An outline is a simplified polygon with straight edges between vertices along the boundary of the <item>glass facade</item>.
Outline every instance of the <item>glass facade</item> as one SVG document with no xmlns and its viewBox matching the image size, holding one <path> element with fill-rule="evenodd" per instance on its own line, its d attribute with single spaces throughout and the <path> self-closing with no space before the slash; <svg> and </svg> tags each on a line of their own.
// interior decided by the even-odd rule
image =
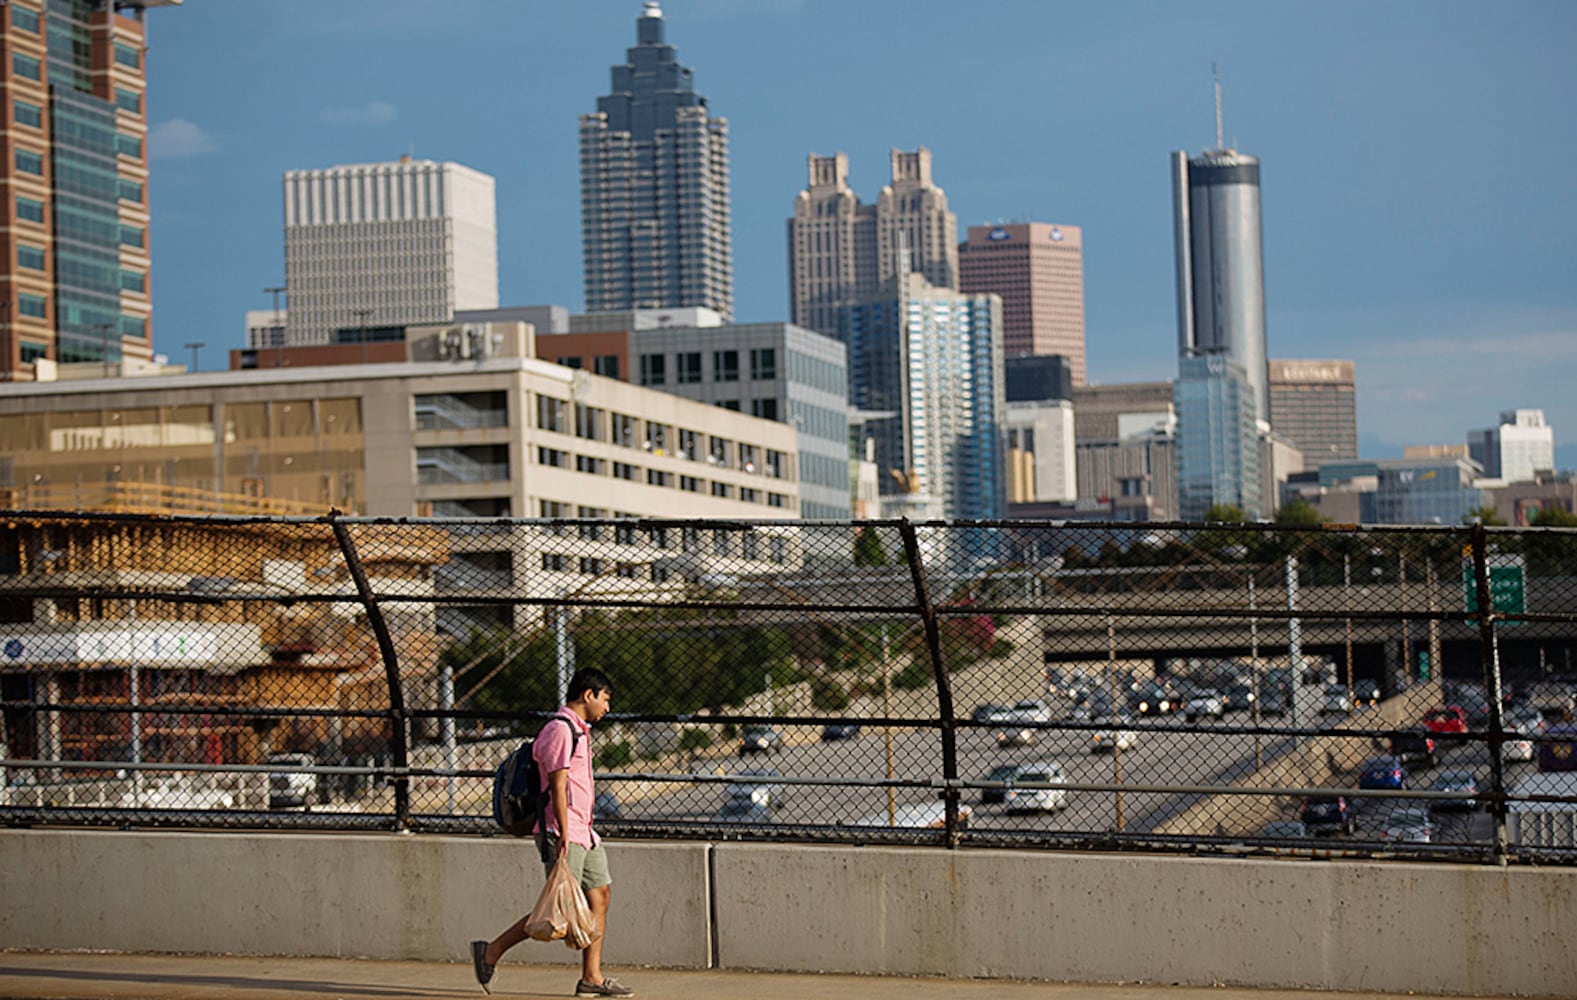
<svg viewBox="0 0 1577 1000">
<path fill-rule="evenodd" d="M 1261 496 L 1262 484 L 1253 391 L 1242 369 L 1223 354 L 1181 358 L 1174 393 L 1178 422 L 1177 471 L 1180 512 L 1182 520 L 1200 522 L 1212 506 L 1236 506 L 1252 521 L 1266 515 Z"/>
</svg>

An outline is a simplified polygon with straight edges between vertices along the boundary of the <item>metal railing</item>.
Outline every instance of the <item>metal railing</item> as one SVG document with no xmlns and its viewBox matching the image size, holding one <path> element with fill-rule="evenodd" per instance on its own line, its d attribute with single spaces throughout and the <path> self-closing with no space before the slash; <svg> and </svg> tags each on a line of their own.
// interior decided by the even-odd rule
<svg viewBox="0 0 1577 1000">
<path fill-rule="evenodd" d="M 0 818 L 7 822 L 489 832 L 492 769 L 555 706 L 573 669 L 598 666 L 615 680 L 614 712 L 594 733 L 601 827 L 622 835 L 1421 857 L 1577 863 L 1577 730 L 1570 729 L 1577 639 L 1577 531 L 1513 529 L 997 522 L 795 522 L 186 517 L 8 511 L 0 528 Z M 440 584 L 484 552 L 499 571 L 456 596 Z M 770 562 L 752 559 L 759 528 L 782 540 Z"/>
</svg>

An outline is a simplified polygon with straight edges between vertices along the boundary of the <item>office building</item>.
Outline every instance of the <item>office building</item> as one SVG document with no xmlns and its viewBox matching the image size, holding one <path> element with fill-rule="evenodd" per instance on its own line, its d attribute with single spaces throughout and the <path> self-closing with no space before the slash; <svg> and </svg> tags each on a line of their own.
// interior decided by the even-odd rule
<svg viewBox="0 0 1577 1000">
<path fill-rule="evenodd" d="M 18 509 L 76 508 L 94 497 L 135 497 L 147 490 L 175 491 L 197 499 L 215 492 L 278 500 L 298 515 L 305 504 L 379 516 L 579 518 L 698 518 L 777 522 L 800 517 L 795 431 L 791 426 L 536 360 L 525 323 L 415 328 L 410 333 L 411 362 L 235 371 L 0 386 L 0 491 Z M 437 580 L 439 595 L 473 590 L 544 597 L 599 580 L 598 586 L 650 586 L 689 572 L 741 574 L 798 565 L 798 535 L 769 526 L 689 533 L 655 527 L 637 530 L 513 528 L 453 534 L 454 572 Z M 461 637 L 472 627 L 521 624 L 540 609 L 456 605 L 439 612 L 440 628 Z M 673 449 L 688 433 L 708 462 L 680 458 Z M 465 357 L 453 348 L 470 340 L 481 350 Z"/>
<path fill-rule="evenodd" d="M 994 295 L 971 296 L 930 285 L 921 274 L 908 274 L 892 280 L 881 297 L 841 309 L 840 328 L 850 352 L 851 402 L 866 415 L 865 434 L 874 441 L 874 457 L 882 471 L 884 508 L 890 498 L 913 505 L 932 505 L 942 516 L 957 518 L 1000 518 L 1006 505 L 1004 444 L 1005 398 L 1000 334 L 1000 299 Z"/>
<path fill-rule="evenodd" d="M 1179 518 L 1175 462 L 1176 417 L 1172 382 L 1086 385 L 1072 390 L 1075 436 L 1076 497 L 1079 504 L 1097 505 L 1113 519 L 1131 521 L 1172 520 Z"/>
<path fill-rule="evenodd" d="M 402 158 L 398 161 L 286 172 L 283 179 L 288 343 L 294 345 L 324 344 L 346 339 L 365 339 L 366 331 L 448 322 L 458 310 L 497 308 L 498 299 L 494 178 L 459 164 Z"/>
<path fill-rule="evenodd" d="M 1355 377 L 1355 366 L 1352 360 L 1269 360 L 1268 365 L 1269 421 L 1275 432 L 1301 451 L 1309 463 L 1358 458 Z"/>
<path fill-rule="evenodd" d="M 1077 495 L 1077 477 L 1073 406 L 1068 400 L 1042 400 L 1038 401 L 1007 401 L 1005 412 L 1008 503 L 1013 504 L 1040 502 L 1073 502 Z"/>
<path fill-rule="evenodd" d="M 1474 484 L 1482 477 L 1477 461 L 1463 458 L 1381 460 L 1377 463 L 1374 493 L 1360 497 L 1360 523 L 1403 525 L 1459 525 L 1464 523 L 1474 510 L 1487 506 L 1487 492 Z"/>
<path fill-rule="evenodd" d="M 585 302 L 588 313 L 646 308 L 709 307 L 728 319 L 733 312 L 733 266 L 730 212 L 728 120 L 710 115 L 706 99 L 695 91 L 691 70 L 678 62 L 675 48 L 665 43 L 665 23 L 660 4 L 649 0 L 637 22 L 637 45 L 628 49 L 625 63 L 611 66 L 611 91 L 597 100 L 597 112 L 580 117 L 581 195 Z"/>
<path fill-rule="evenodd" d="M 737 412 L 789 424 L 799 433 L 797 454 L 800 516 L 807 519 L 848 519 L 851 515 L 847 353 L 844 343 L 784 322 L 691 328 L 659 327 L 634 330 L 629 336 L 640 384 Z M 679 440 L 665 445 L 676 454 L 693 461 L 711 463 L 715 457 L 701 450 L 697 434 L 681 429 Z"/>
<path fill-rule="evenodd" d="M 1242 369 L 1224 354 L 1182 357 L 1174 390 L 1177 414 L 1177 476 L 1181 519 L 1202 522 L 1212 506 L 1229 506 L 1239 508 L 1246 518 L 1253 520 L 1269 514 L 1260 501 L 1262 488 L 1260 438 L 1253 402 L 1254 390 Z"/>
<path fill-rule="evenodd" d="M 935 288 L 958 289 L 959 273 L 956 216 L 948 210 L 946 194 L 932 179 L 931 152 L 923 147 L 912 152 L 890 151 L 890 183 L 883 187 L 875 204 L 862 204 L 848 183 L 848 157 L 841 152 L 829 157 L 808 156 L 808 187 L 796 196 L 793 215 L 788 222 L 789 271 L 791 319 L 797 326 L 838 337 L 839 309 L 880 296 L 898 274 L 919 273 Z"/>
<path fill-rule="evenodd" d="M 1239 367 L 1250 385 L 1256 420 L 1269 420 L 1269 409 L 1260 194 L 1260 167 L 1258 159 L 1226 147 L 1222 140 L 1219 83 L 1216 89 L 1216 147 L 1194 158 L 1181 151 L 1172 153 L 1172 168 L 1179 359 L 1220 354 Z"/>
<path fill-rule="evenodd" d="M 7 267 L 0 277 L 0 379 L 31 379 L 57 363 L 100 362 L 107 372 L 124 361 L 152 360 L 150 277 L 144 8 L 164 5 L 154 0 L 78 0 L 72 3 L 14 0 L 0 6 L 0 20 L 8 71 L 0 78 L 5 110 L 6 149 L 0 173 L 7 197 L 3 240 Z"/>
<path fill-rule="evenodd" d="M 1469 455 L 1482 466 L 1484 476 L 1509 483 L 1534 481 L 1536 471 L 1554 471 L 1553 428 L 1546 423 L 1543 411 L 1538 409 L 1518 409 L 1501 411 L 1498 426 L 1468 433 Z"/>
<path fill-rule="evenodd" d="M 1072 398 L 1074 387 L 1072 368 L 1067 358 L 1060 355 L 1042 355 L 1038 356 L 1007 356 L 1004 361 L 1006 396 L 1007 401 L 1068 400 Z"/>
<path fill-rule="evenodd" d="M 1061 355 L 1069 361 L 1074 385 L 1083 385 L 1086 377 L 1082 245 L 1081 227 L 1040 223 L 969 226 L 966 241 L 959 245 L 960 290 L 968 294 L 995 293 L 1003 299 L 1004 351 L 1008 359 L 1026 355 Z"/>
</svg>

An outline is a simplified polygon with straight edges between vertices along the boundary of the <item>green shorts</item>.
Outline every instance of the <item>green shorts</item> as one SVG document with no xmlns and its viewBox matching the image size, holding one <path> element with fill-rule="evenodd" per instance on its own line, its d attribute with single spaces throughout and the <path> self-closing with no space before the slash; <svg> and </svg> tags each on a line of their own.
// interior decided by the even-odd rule
<svg viewBox="0 0 1577 1000">
<path fill-rule="evenodd" d="M 605 846 L 601 841 L 592 849 L 573 842 L 568 846 L 567 859 L 572 874 L 585 891 L 610 886 L 612 881 L 610 874 Z M 550 832 L 546 837 L 550 853 L 556 857 L 558 846 L 558 837 Z M 549 862 L 544 865 L 545 874 L 550 874 L 555 862 Z"/>
</svg>

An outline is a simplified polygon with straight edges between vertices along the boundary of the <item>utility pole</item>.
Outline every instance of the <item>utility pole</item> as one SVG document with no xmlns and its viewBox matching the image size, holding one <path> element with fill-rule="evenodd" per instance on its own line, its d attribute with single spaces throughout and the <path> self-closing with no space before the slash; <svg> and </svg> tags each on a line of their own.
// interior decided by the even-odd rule
<svg viewBox="0 0 1577 1000">
<path fill-rule="evenodd" d="M 368 361 L 367 320 L 374 310 L 370 308 L 360 308 L 352 311 L 360 320 L 360 337 L 362 360 L 364 364 Z"/>
<path fill-rule="evenodd" d="M 199 366 L 198 353 L 200 349 L 206 346 L 206 342 L 187 342 L 183 344 L 184 348 L 191 350 L 192 354 L 191 372 L 196 372 Z"/>
</svg>

